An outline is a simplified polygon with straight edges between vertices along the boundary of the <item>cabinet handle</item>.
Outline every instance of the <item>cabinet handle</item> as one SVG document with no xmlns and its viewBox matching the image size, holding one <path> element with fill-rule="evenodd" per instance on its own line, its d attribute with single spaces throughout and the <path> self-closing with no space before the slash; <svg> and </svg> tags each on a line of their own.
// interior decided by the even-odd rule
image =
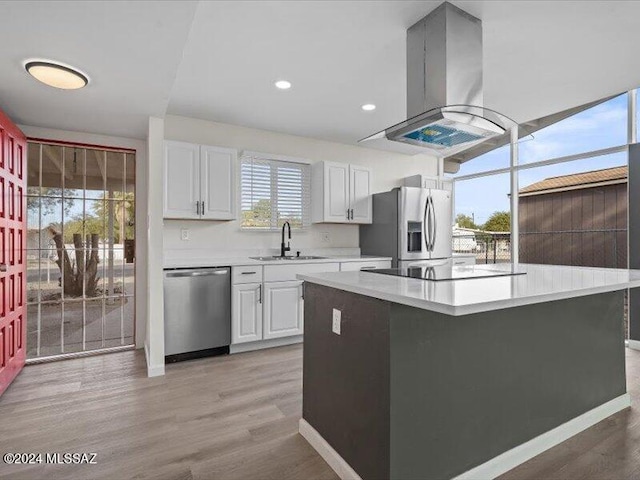
<svg viewBox="0 0 640 480">
<path fill-rule="evenodd" d="M 246 275 L 255 274 L 258 272 L 254 271 L 247 271 L 245 272 L 241 272 L 242 275 Z"/>
<path fill-rule="evenodd" d="M 354 218 L 354 212 L 353 214 L 354 210 L 352 208 L 351 210 L 351 220 L 355 219 Z"/>
<path fill-rule="evenodd" d="M 350 218 L 350 210 L 348 209 L 346 211 L 346 215 L 348 221 Z"/>
<path fill-rule="evenodd" d="M 364 266 L 359 269 L 361 270 L 372 270 L 377 268 L 374 266 Z"/>
<path fill-rule="evenodd" d="M 201 212 L 203 216 L 205 213 L 205 202 L 203 201 L 201 202 L 202 206 L 202 209 Z"/>
<path fill-rule="evenodd" d="M 198 200 L 196 203 L 196 211 L 197 215 L 200 215 L 200 203 Z"/>
<path fill-rule="evenodd" d="M 258 300 L 261 305 L 262 303 L 262 284 L 260 284 L 259 287 L 259 298 Z"/>
</svg>

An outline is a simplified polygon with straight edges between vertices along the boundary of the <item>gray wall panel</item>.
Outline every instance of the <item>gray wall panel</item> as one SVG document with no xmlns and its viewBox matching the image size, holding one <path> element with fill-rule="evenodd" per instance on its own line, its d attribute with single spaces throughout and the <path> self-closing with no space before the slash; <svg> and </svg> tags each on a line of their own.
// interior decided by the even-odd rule
<svg viewBox="0 0 640 480">
<path fill-rule="evenodd" d="M 389 478 L 389 332 L 388 327 L 390 303 L 383 301 L 305 282 L 305 320 L 303 366 L 303 418 L 315 428 L 364 480 Z M 342 311 L 341 336 L 332 332 L 332 311 L 334 307 Z"/>
<path fill-rule="evenodd" d="M 391 331 L 391 479 L 447 479 L 464 472 L 573 418 L 626 392 L 623 324 L 622 319 L 623 291 L 457 317 L 452 317 L 396 304 L 392 304 Z"/>
<path fill-rule="evenodd" d="M 363 479 L 437 480 L 453 477 L 621 395 L 626 392 L 622 291 L 455 317 L 388 302 L 306 282 L 305 287 L 305 333 L 303 379 L 303 416 Z M 342 335 L 336 335 L 331 331 L 333 307 L 342 310 Z"/>
</svg>

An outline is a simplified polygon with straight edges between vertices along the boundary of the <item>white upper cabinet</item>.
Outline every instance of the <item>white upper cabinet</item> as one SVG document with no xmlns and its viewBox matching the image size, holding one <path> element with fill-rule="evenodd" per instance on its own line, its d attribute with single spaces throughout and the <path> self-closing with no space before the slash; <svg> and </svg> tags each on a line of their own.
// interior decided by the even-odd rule
<svg viewBox="0 0 640 480">
<path fill-rule="evenodd" d="M 166 141 L 165 145 L 164 172 L 164 218 L 180 218 L 195 219 L 199 218 L 200 182 L 200 147 L 196 145 L 180 142 Z"/>
<path fill-rule="evenodd" d="M 237 160 L 237 152 L 232 149 L 170 141 L 165 141 L 164 173 L 164 218 L 189 219 L 231 220 L 236 218 L 236 194 L 235 167 Z"/>
<path fill-rule="evenodd" d="M 312 223 L 372 223 L 371 172 L 368 168 L 349 164 L 333 162 L 319 162 L 313 165 L 312 180 Z"/>
<path fill-rule="evenodd" d="M 325 187 L 324 194 L 324 221 L 329 222 L 342 222 L 347 220 L 347 211 L 349 207 L 349 168 L 348 164 L 333 163 L 325 162 L 324 170 L 321 174 L 324 176 L 323 183 Z"/>
<path fill-rule="evenodd" d="M 235 211 L 236 202 L 235 187 L 235 167 L 237 159 L 237 152 L 231 149 L 209 146 L 200 146 L 201 167 L 200 186 L 201 212 L 201 219 L 231 220 L 236 218 Z"/>
<path fill-rule="evenodd" d="M 362 223 L 364 224 L 372 222 L 371 173 L 369 169 L 360 166 L 350 165 L 349 167 L 350 189 L 351 221 L 355 223 Z"/>
<path fill-rule="evenodd" d="M 404 186 L 409 187 L 413 187 L 444 190 L 452 192 L 453 190 L 453 179 L 448 177 L 441 177 L 443 178 L 422 175 L 420 174 L 405 177 L 404 182 Z"/>
</svg>

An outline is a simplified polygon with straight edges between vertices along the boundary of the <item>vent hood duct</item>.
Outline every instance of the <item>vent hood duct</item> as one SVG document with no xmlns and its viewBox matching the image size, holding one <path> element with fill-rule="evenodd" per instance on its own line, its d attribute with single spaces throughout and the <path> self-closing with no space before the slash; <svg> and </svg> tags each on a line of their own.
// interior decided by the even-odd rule
<svg viewBox="0 0 640 480">
<path fill-rule="evenodd" d="M 407 120 L 361 140 L 369 146 L 412 154 L 427 153 L 440 157 L 450 156 L 470 148 L 492 138 L 504 135 L 515 123 L 509 118 L 483 106 L 482 81 L 482 28 L 481 21 L 446 1 L 407 30 Z"/>
</svg>

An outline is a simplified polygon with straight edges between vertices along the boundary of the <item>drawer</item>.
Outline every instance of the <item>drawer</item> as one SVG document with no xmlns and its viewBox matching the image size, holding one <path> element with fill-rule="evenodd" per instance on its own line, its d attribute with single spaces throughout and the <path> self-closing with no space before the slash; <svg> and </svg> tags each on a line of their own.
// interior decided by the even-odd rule
<svg viewBox="0 0 640 480">
<path fill-rule="evenodd" d="M 474 265 L 476 264 L 476 260 L 475 256 L 462 256 L 458 257 L 454 256 L 453 259 L 453 264 L 454 266 L 467 265 Z"/>
<path fill-rule="evenodd" d="M 263 267 L 259 265 L 257 266 L 244 266 L 232 267 L 232 284 L 255 283 L 262 283 L 263 271 Z"/>
<path fill-rule="evenodd" d="M 264 267 L 264 282 L 275 281 L 282 281 L 297 280 L 296 276 L 299 274 L 329 272 L 335 272 L 339 271 L 339 263 L 327 263 L 297 264 L 279 265 L 268 265 Z"/>
<path fill-rule="evenodd" d="M 391 268 L 391 260 L 385 261 L 364 261 L 344 262 L 340 264 L 340 271 L 351 271 L 366 270 L 386 268 Z"/>
</svg>

